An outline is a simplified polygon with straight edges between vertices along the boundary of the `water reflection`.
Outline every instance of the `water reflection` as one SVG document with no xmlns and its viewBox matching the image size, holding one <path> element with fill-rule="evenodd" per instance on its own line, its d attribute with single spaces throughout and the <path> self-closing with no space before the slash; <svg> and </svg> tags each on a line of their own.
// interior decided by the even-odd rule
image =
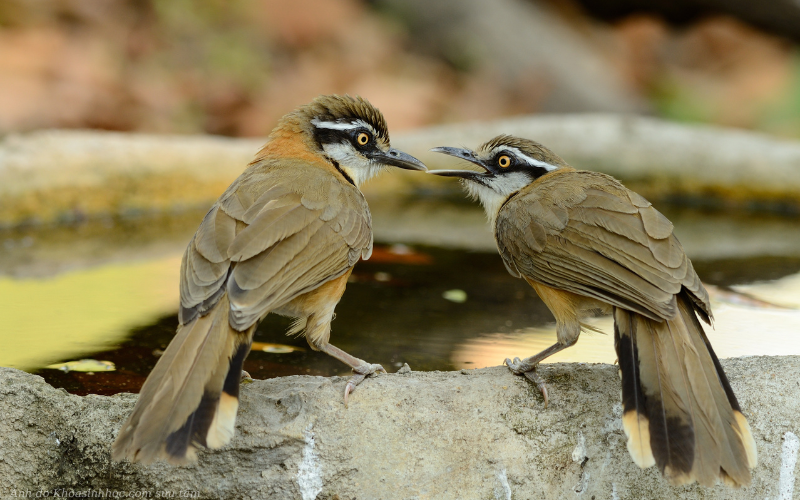
<svg viewBox="0 0 800 500">
<path fill-rule="evenodd" d="M 181 257 L 174 256 L 147 262 L 137 262 L 66 273 L 47 279 L 16 279 L 0 277 L 0 304 L 4 304 L 2 316 L 3 326 L 0 332 L 0 365 L 24 369 L 33 369 L 63 360 L 85 357 L 95 351 L 115 345 L 124 340 L 136 325 L 152 323 L 160 317 L 176 310 L 178 302 L 178 273 Z"/>
<path fill-rule="evenodd" d="M 331 342 L 360 358 L 383 364 L 390 372 L 407 362 L 414 370 L 447 370 L 499 365 L 505 357 L 531 355 L 556 341 L 552 317 L 527 284 L 508 275 L 496 254 L 427 248 L 379 247 L 370 261 L 359 263 L 333 323 Z M 0 363 L 33 370 L 49 363 L 89 357 L 115 363 L 117 372 L 91 374 L 38 370 L 52 384 L 80 394 L 136 391 L 174 334 L 176 319 L 178 255 L 150 262 L 115 266 L 71 274 L 44 281 L 22 281 L 0 280 L 0 300 L 19 305 L 11 312 L 11 327 L 0 333 L 5 348 L 0 354 Z M 708 334 L 720 357 L 765 354 L 800 354 L 800 310 L 763 307 L 756 301 L 735 299 L 740 296 L 720 292 L 713 295 L 717 327 Z M 270 315 L 258 329 L 255 340 L 267 345 L 280 344 L 280 349 L 253 350 L 244 367 L 257 379 L 297 374 L 345 375 L 346 367 L 330 357 L 308 349 L 304 339 L 284 336 L 290 320 Z M 737 286 L 755 298 L 800 307 L 800 259 L 786 257 L 762 261 L 771 276 L 793 273 L 776 281 Z M 614 362 L 612 335 L 583 334 L 577 345 L 554 356 L 548 361 Z M 726 285 L 747 267 L 755 280 L 759 274 L 747 260 L 697 262 L 698 269 L 714 268 L 718 283 Z M 49 304 L 55 319 L 42 322 L 30 320 L 41 317 L 41 304 Z M 604 331 L 613 332 L 610 318 L 597 318 L 593 324 Z M 462 303 L 444 298 L 452 290 L 462 290 L 466 298 Z"/>
<path fill-rule="evenodd" d="M 787 355 L 800 354 L 800 316 L 800 273 L 776 281 L 736 287 L 755 298 L 782 304 L 787 308 L 776 307 L 727 292 L 710 289 L 715 320 L 713 328 L 703 325 L 718 357 L 723 358 L 762 355 Z M 501 359 L 517 356 L 523 357 L 535 354 L 556 342 L 555 323 L 545 327 L 523 329 L 513 333 L 489 333 L 465 341 L 455 349 L 452 358 L 454 366 L 461 368 L 496 366 Z M 617 359 L 613 344 L 613 321 L 610 316 L 586 321 L 591 325 L 608 334 L 606 335 L 591 332 L 582 334 L 577 344 L 548 358 L 545 362 L 583 362 L 612 363 Z"/>
<path fill-rule="evenodd" d="M 30 229 L 0 232 L 0 317 L 0 365 L 37 371 L 52 384 L 80 394 L 137 391 L 176 331 L 180 254 L 203 214 L 189 211 L 179 216 L 92 222 L 72 228 Z M 370 260 L 358 264 L 333 324 L 331 342 L 360 358 L 382 364 L 391 372 L 407 362 L 414 370 L 448 370 L 498 365 L 507 357 L 531 355 L 556 341 L 551 315 L 526 282 L 509 276 L 496 253 L 480 207 L 470 205 L 424 204 L 383 208 L 378 202 L 372 211 L 377 231 L 387 241 L 411 243 L 423 241 L 483 251 L 450 250 L 428 246 L 378 245 Z M 800 317 L 795 309 L 777 309 L 728 293 L 731 288 L 765 301 L 800 308 L 800 231 L 792 218 L 729 216 L 682 212 L 670 214 L 700 276 L 708 283 L 722 287 L 713 294 L 717 328 L 708 332 L 720 357 L 762 354 L 800 354 Z M 284 336 L 290 320 L 270 315 L 259 327 L 255 340 L 263 344 L 248 357 L 245 368 L 256 378 L 301 374 L 346 375 L 348 368 L 332 358 L 309 349 L 304 339 Z M 614 362 L 612 335 L 583 334 L 577 345 L 552 357 L 550 361 Z M 48 365 L 86 358 L 115 363 L 117 371 L 95 374 L 41 369 Z M 610 319 L 598 318 L 594 324 L 609 334 L 612 330 Z"/>
</svg>

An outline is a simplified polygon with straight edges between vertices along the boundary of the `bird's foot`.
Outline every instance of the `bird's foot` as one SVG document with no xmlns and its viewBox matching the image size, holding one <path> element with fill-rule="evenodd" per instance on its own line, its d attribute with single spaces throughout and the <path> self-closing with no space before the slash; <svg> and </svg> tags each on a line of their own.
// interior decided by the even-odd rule
<svg viewBox="0 0 800 500">
<path fill-rule="evenodd" d="M 537 365 L 528 363 L 524 360 L 522 360 L 518 357 L 515 357 L 513 361 L 507 357 L 503 363 L 508 367 L 510 371 L 516 375 L 522 375 L 527 372 L 535 370 Z"/>
<path fill-rule="evenodd" d="M 241 375 L 240 384 L 248 384 L 253 382 L 254 381 L 250 374 L 246 371 L 242 370 Z"/>
<path fill-rule="evenodd" d="M 518 375 L 524 375 L 529 380 L 535 384 L 542 394 L 544 399 L 545 409 L 548 405 L 549 398 L 546 385 L 543 379 L 538 374 L 536 370 L 539 364 L 531 364 L 517 357 L 515 357 L 513 361 L 507 357 L 504 362 L 513 374 Z"/>
<path fill-rule="evenodd" d="M 354 373 L 346 385 L 344 395 L 344 403 L 347 408 L 349 394 L 355 390 L 356 386 L 360 384 L 366 377 L 375 373 L 387 373 L 385 369 L 379 364 L 372 364 L 366 363 L 352 368 Z"/>
</svg>

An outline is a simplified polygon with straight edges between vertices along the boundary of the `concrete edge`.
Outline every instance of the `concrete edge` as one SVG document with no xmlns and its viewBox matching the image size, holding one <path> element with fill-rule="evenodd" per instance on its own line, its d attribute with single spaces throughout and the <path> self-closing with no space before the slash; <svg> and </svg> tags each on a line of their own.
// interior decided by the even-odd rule
<svg viewBox="0 0 800 500">
<path fill-rule="evenodd" d="M 539 140 L 578 167 L 604 171 L 632 184 L 646 195 L 713 196 L 738 204 L 757 202 L 791 208 L 800 206 L 800 143 L 755 133 L 718 127 L 678 124 L 646 117 L 597 114 L 537 115 L 488 122 L 448 125 L 395 134 L 394 144 L 427 162 L 433 169 L 452 164 L 452 159 L 429 152 L 430 147 L 450 144 L 476 146 L 502 132 Z M 6 136 L 0 143 L 0 226 L 12 226 L 27 222 L 57 222 L 97 216 L 144 212 L 166 212 L 210 204 L 247 165 L 264 140 L 201 136 L 162 136 L 88 131 L 46 130 Z M 379 177 L 365 186 L 365 193 L 373 198 L 402 197 L 414 192 L 457 192 L 457 184 L 431 176 L 400 172 Z"/>
</svg>

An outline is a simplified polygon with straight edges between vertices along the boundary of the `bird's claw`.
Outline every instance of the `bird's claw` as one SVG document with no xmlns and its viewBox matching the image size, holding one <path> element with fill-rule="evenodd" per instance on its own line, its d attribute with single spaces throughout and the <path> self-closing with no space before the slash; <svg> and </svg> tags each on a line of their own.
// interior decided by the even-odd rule
<svg viewBox="0 0 800 500">
<path fill-rule="evenodd" d="M 543 396 L 545 409 L 547 408 L 549 400 L 548 393 L 546 385 L 544 381 L 538 374 L 535 369 L 530 371 L 524 372 L 524 375 L 527 379 L 536 384 L 537 387 Z"/>
<path fill-rule="evenodd" d="M 253 382 L 254 381 L 250 374 L 246 371 L 242 370 L 241 375 L 240 384 L 248 384 Z"/>
<path fill-rule="evenodd" d="M 517 375 L 522 375 L 525 373 L 535 369 L 536 365 L 530 364 L 522 360 L 518 357 L 515 357 L 513 361 L 508 358 L 505 359 L 504 364 L 507 365 L 511 372 Z"/>
<path fill-rule="evenodd" d="M 348 405 L 348 395 L 353 392 L 358 384 L 360 384 L 366 377 L 375 373 L 387 373 L 385 369 L 379 364 L 372 364 L 366 363 L 352 368 L 354 374 L 349 380 L 345 388 L 344 397 L 344 403 L 346 408 Z"/>
<path fill-rule="evenodd" d="M 517 357 L 515 357 L 513 361 L 507 357 L 504 362 L 513 374 L 517 375 L 524 375 L 529 380 L 534 383 L 542 394 L 543 395 L 545 408 L 547 408 L 549 400 L 547 388 L 545 382 L 538 374 L 536 370 L 538 364 L 531 364 Z"/>
</svg>

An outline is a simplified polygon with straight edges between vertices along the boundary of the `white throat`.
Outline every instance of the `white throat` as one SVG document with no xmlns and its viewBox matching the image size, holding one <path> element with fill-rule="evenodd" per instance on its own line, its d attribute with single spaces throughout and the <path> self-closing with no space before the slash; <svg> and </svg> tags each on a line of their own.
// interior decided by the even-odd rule
<svg viewBox="0 0 800 500">
<path fill-rule="evenodd" d="M 502 205 L 510 196 L 531 183 L 531 179 L 527 174 L 520 172 L 515 173 L 485 178 L 486 185 L 474 181 L 464 180 L 463 183 L 470 196 L 478 200 L 483 206 L 492 228 L 494 228 L 497 216 Z"/>
<path fill-rule="evenodd" d="M 323 148 L 327 156 L 338 163 L 340 168 L 352 179 L 356 186 L 360 186 L 361 184 L 382 171 L 383 167 L 382 165 L 374 163 L 356 151 L 352 144 L 344 141 L 339 143 L 334 143 L 324 144 Z"/>
</svg>

